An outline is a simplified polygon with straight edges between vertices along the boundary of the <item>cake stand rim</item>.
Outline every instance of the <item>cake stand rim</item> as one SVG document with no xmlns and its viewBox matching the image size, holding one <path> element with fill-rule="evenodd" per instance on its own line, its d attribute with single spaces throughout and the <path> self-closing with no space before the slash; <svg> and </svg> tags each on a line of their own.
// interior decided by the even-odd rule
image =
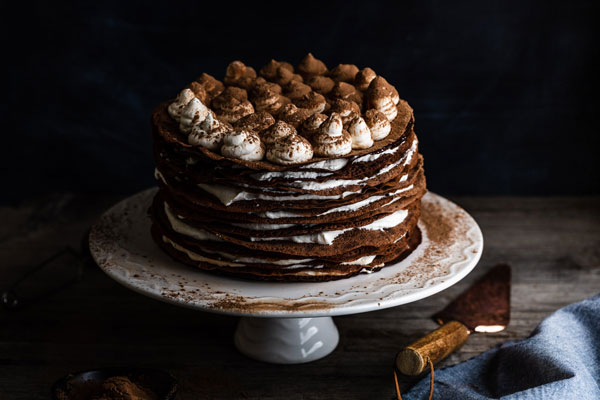
<svg viewBox="0 0 600 400">
<path fill-rule="evenodd" d="M 277 318 L 303 318 L 339 316 L 380 310 L 413 302 L 432 296 L 456 284 L 470 273 L 477 265 L 482 255 L 484 242 L 482 232 L 474 218 L 458 205 L 442 196 L 429 191 L 426 196 L 460 212 L 464 222 L 470 224 L 468 233 L 471 237 L 469 246 L 461 251 L 466 257 L 451 266 L 451 272 L 427 282 L 425 286 L 418 288 L 400 296 L 388 295 L 380 300 L 373 299 L 365 301 L 357 299 L 342 303 L 336 303 L 327 299 L 320 306 L 309 303 L 307 308 L 301 306 L 297 309 L 278 308 L 259 309 L 255 308 L 243 309 L 228 307 L 226 302 L 190 302 L 189 298 L 170 295 L 149 288 L 130 276 L 116 271 L 128 272 L 117 255 L 117 261 L 112 259 L 112 254 L 104 254 L 105 245 L 98 244 L 106 240 L 105 229 L 107 220 L 122 222 L 122 219 L 115 219 L 113 214 L 122 206 L 144 196 L 151 197 L 158 188 L 152 187 L 141 191 L 122 200 L 110 207 L 91 228 L 89 239 L 90 251 L 95 262 L 110 278 L 129 289 L 149 297 L 171 304 L 188 308 L 220 314 L 244 317 Z M 349 278 L 324 282 L 284 282 L 252 281 L 226 277 L 194 269 L 190 266 L 169 259 L 171 263 L 186 268 L 179 272 L 189 270 L 190 274 L 200 274 L 210 280 L 228 280 L 234 285 L 258 284 L 267 285 L 278 285 L 282 288 L 291 285 L 318 285 L 355 283 L 362 278 L 366 279 L 394 268 L 404 263 L 409 263 L 411 259 L 424 243 L 422 243 L 414 252 L 405 259 L 396 264 L 384 267 L 381 271 L 371 274 L 362 274 Z M 419 225 L 423 235 L 423 242 L 430 239 L 420 220 Z M 146 210 L 149 204 L 140 208 Z M 148 231 L 148 239 L 152 240 Z M 455 268 L 457 264 L 461 264 L 459 268 Z M 270 302 L 270 307 L 275 306 Z"/>
</svg>

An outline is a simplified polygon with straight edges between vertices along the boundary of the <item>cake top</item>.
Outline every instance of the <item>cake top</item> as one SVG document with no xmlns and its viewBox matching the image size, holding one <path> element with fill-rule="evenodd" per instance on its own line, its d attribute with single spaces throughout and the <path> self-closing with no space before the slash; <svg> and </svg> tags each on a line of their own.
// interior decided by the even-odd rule
<svg viewBox="0 0 600 400">
<path fill-rule="evenodd" d="M 360 70 L 353 64 L 341 64 L 331 69 L 309 53 L 301 61 L 296 68 L 286 62 L 272 60 L 258 71 L 240 61 L 234 61 L 228 65 L 222 82 L 205 73 L 185 87 L 174 100 L 168 104 L 167 110 L 189 146 L 233 160 L 267 163 L 283 166 L 300 164 L 315 159 L 337 158 L 355 152 L 365 153 L 378 147 L 376 143 L 389 136 L 396 119 L 402 119 L 402 126 L 412 117 L 412 109 L 400 99 L 397 90 L 369 67 Z"/>
</svg>

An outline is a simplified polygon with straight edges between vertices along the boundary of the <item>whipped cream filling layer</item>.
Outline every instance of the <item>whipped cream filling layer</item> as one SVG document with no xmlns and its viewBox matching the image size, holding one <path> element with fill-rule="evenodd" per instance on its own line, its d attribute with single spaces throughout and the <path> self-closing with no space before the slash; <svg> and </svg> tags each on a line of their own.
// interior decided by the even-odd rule
<svg viewBox="0 0 600 400">
<path fill-rule="evenodd" d="M 375 195 L 358 202 L 346 205 L 335 207 L 324 212 L 315 215 L 317 216 L 321 216 L 333 213 L 344 212 L 353 212 L 365 207 L 370 204 L 387 197 L 392 197 L 407 191 L 413 189 L 414 185 L 411 185 L 406 187 L 384 195 Z M 304 215 L 299 214 L 287 211 L 268 211 L 254 214 L 264 218 L 274 219 L 289 218 L 304 217 Z M 382 207 L 389 205 L 396 201 L 402 199 L 399 197 L 382 205 Z"/>
<path fill-rule="evenodd" d="M 259 258 L 249 257 L 241 257 L 230 253 L 208 250 L 203 248 L 202 251 L 213 254 L 217 254 L 225 258 L 234 262 L 240 263 L 255 264 L 268 264 L 288 266 L 288 265 L 301 264 L 309 262 L 315 260 L 311 258 L 301 259 L 291 259 L 271 260 Z"/>
<path fill-rule="evenodd" d="M 291 212 L 285 211 L 265 211 L 267 212 L 255 213 L 255 215 L 265 218 L 275 219 L 284 218 L 289 218 L 302 217 L 303 215 Z"/>
<path fill-rule="evenodd" d="M 250 241 L 289 241 L 297 243 L 310 243 L 330 245 L 334 242 L 336 238 L 345 233 L 354 229 L 363 230 L 382 230 L 395 227 L 404 221 L 408 214 L 408 210 L 399 210 L 382 218 L 374 221 L 369 224 L 356 228 L 348 228 L 337 230 L 316 232 L 311 234 L 297 235 L 285 237 L 268 237 L 264 238 L 250 237 Z"/>
<path fill-rule="evenodd" d="M 346 166 L 350 159 L 342 158 L 334 159 L 321 161 L 305 165 L 299 168 L 310 169 L 322 169 L 330 171 L 337 171 L 341 169 Z M 384 155 L 396 153 L 400 147 L 398 146 L 393 148 L 382 151 L 381 152 L 368 154 L 354 158 L 351 163 L 369 162 L 374 161 Z M 416 149 L 415 142 L 413 139 L 413 144 L 410 150 L 415 151 Z"/>
<path fill-rule="evenodd" d="M 273 230 L 290 228 L 298 225 L 296 224 L 271 224 L 249 223 L 230 223 L 230 225 L 243 228 L 254 230 Z"/>
<path fill-rule="evenodd" d="M 367 265 L 373 262 L 373 260 L 378 256 L 376 255 L 367 255 L 369 256 L 364 256 L 358 259 L 348 262 L 343 262 L 340 264 L 345 265 Z"/>
<path fill-rule="evenodd" d="M 301 276 L 339 276 L 346 275 L 346 271 L 330 271 L 308 270 L 298 271 L 298 273 L 292 275 Z M 369 274 L 373 272 L 373 269 L 383 266 L 385 264 L 381 264 L 375 265 L 368 268 L 362 268 L 359 273 L 365 273 Z"/>
<path fill-rule="evenodd" d="M 305 171 L 282 171 L 280 172 L 269 172 L 252 174 L 251 177 L 257 180 L 262 181 L 267 181 L 276 178 L 301 179 L 312 179 L 329 176 L 334 173 L 324 173 Z"/>
<path fill-rule="evenodd" d="M 369 224 L 356 228 L 347 228 L 339 230 L 317 232 L 312 234 L 296 235 L 284 237 L 268 237 L 264 238 L 248 237 L 252 241 L 269 241 L 280 240 L 289 241 L 297 243 L 310 243 L 331 245 L 338 236 L 353 229 L 376 230 L 382 230 L 394 227 L 402 223 L 408 214 L 408 210 L 399 210 L 382 218 L 374 221 Z M 180 220 L 171 210 L 167 203 L 164 203 L 164 210 L 172 229 L 177 233 L 200 240 L 224 241 L 221 238 L 205 230 L 191 226 Z"/>
<path fill-rule="evenodd" d="M 294 181 L 285 186 L 287 186 L 309 191 L 317 191 L 352 185 L 359 185 L 364 183 L 388 172 L 394 168 L 402 164 L 403 166 L 408 165 L 417 149 L 417 140 L 413 140 L 411 147 L 405 156 L 399 160 L 383 168 L 376 174 L 372 176 L 359 179 L 355 179 L 351 180 L 347 179 L 334 179 L 323 182 Z M 408 179 L 406 174 L 406 178 L 404 180 Z"/>
<path fill-rule="evenodd" d="M 244 267 L 244 264 L 265 264 L 280 265 L 286 267 L 283 269 L 296 269 L 309 267 L 315 269 L 321 269 L 324 265 L 308 266 L 304 264 L 315 259 L 294 259 L 272 260 L 248 257 L 239 257 L 228 253 L 203 250 L 210 253 L 218 254 L 232 261 L 226 261 L 209 258 L 192 251 L 181 246 L 164 235 L 162 237 L 164 242 L 169 244 L 177 250 L 186 254 L 191 259 L 195 261 L 207 262 L 213 265 L 235 267 Z M 342 265 L 369 265 L 378 255 L 367 255 L 354 260 L 340 263 Z"/>
<path fill-rule="evenodd" d="M 246 267 L 246 265 L 242 264 L 213 259 L 205 257 L 195 252 L 189 250 L 179 245 L 167 237 L 163 235 L 162 238 L 164 242 L 169 244 L 177 250 L 186 254 L 191 260 L 196 261 L 204 262 L 215 265 L 220 266 L 224 266 L 240 268 L 241 267 Z M 304 268 L 308 266 L 301 264 L 292 264 L 284 267 L 284 269 L 291 269 Z M 318 266 L 310 267 L 316 269 L 323 268 L 323 264 Z"/>
<path fill-rule="evenodd" d="M 174 231 L 185 236 L 188 236 L 201 241 L 207 240 L 216 241 L 222 242 L 224 240 L 217 236 L 207 231 L 193 227 L 183 222 L 175 215 L 173 213 L 167 203 L 165 201 L 164 206 L 164 210 L 168 220 L 171 226 Z"/>
<path fill-rule="evenodd" d="M 325 160 L 304 165 L 299 168 L 305 169 L 321 169 L 331 171 L 337 171 L 341 169 L 347 165 L 349 159 L 342 158 L 338 159 L 333 159 Z"/>
<path fill-rule="evenodd" d="M 393 243 L 396 243 L 402 239 L 406 236 L 406 233 L 403 234 L 395 240 L 394 241 Z"/>
<path fill-rule="evenodd" d="M 197 186 L 216 197 L 223 205 L 228 206 L 237 201 L 248 200 L 258 200 L 285 201 L 312 200 L 320 200 L 341 199 L 353 194 L 358 194 L 362 191 L 353 191 L 345 192 L 340 195 L 321 195 L 303 194 L 291 196 L 271 196 L 264 194 L 258 194 L 244 191 L 243 189 L 238 189 L 224 185 L 214 184 L 197 184 Z M 168 185 L 163 175 L 156 167 L 155 170 L 155 179 L 162 181 L 166 185 Z M 289 215 L 297 216 L 296 214 L 288 213 Z"/>
<path fill-rule="evenodd" d="M 237 263 L 256 264 L 267 264 L 287 266 L 292 266 L 296 268 L 303 267 L 300 265 L 316 260 L 311 258 L 301 259 L 291 259 L 271 260 L 259 258 L 247 257 L 241 257 L 225 252 L 217 252 L 203 249 L 203 251 L 214 254 L 217 254 L 227 259 Z M 369 265 L 378 255 L 367 255 L 350 261 L 339 263 L 342 265 Z M 321 268 L 324 266 L 315 266 L 312 268 Z"/>
<path fill-rule="evenodd" d="M 166 186 L 167 185 L 166 181 L 164 177 L 160 171 L 156 168 L 155 168 L 154 172 L 154 176 L 157 181 L 159 180 L 163 182 Z"/>
<path fill-rule="evenodd" d="M 238 189 L 222 185 L 214 184 L 197 184 L 198 187 L 218 198 L 221 203 L 228 206 L 237 201 L 248 200 L 257 200 L 286 201 L 309 200 L 319 200 L 340 199 L 352 194 L 360 193 L 360 191 L 350 192 L 345 192 L 340 195 L 323 195 L 303 194 L 291 196 L 270 196 L 270 195 L 247 192 L 242 189 Z"/>
<path fill-rule="evenodd" d="M 376 174 L 370 177 L 359 179 L 347 180 L 349 179 L 334 179 L 323 182 L 317 182 L 295 181 L 285 186 L 297 188 L 310 191 L 317 191 L 335 188 L 342 186 L 358 185 L 366 182 L 386 173 L 401 164 L 403 160 L 399 160 L 383 168 Z"/>
<path fill-rule="evenodd" d="M 308 266 L 304 265 L 301 265 L 293 265 L 284 267 L 283 269 L 288 270 L 293 269 L 304 268 Z M 318 265 L 314 266 L 310 266 L 311 269 L 321 269 L 325 266 L 323 265 Z"/>
<path fill-rule="evenodd" d="M 368 198 L 358 202 L 352 204 L 336 207 L 328 210 L 324 212 L 316 215 L 319 216 L 326 215 L 331 213 L 356 211 L 372 203 L 387 197 L 391 197 L 412 189 L 413 185 L 398 190 L 384 195 L 380 195 L 372 196 Z M 401 198 L 397 198 L 383 205 L 386 206 L 400 199 Z"/>
<path fill-rule="evenodd" d="M 242 267 L 245 265 L 240 264 L 207 258 L 201 255 L 191 251 L 179 245 L 167 237 L 163 235 L 162 238 L 164 242 L 169 244 L 177 250 L 184 253 L 191 259 L 195 261 L 200 261 L 210 263 L 216 265 L 223 266 L 238 267 Z"/>
<path fill-rule="evenodd" d="M 382 151 L 378 153 L 364 155 L 357 158 L 352 161 L 353 163 L 368 162 L 374 161 L 381 157 L 382 156 L 387 154 L 391 154 L 395 153 L 399 150 L 399 146 L 393 148 Z"/>
<path fill-rule="evenodd" d="M 270 264 L 288 266 L 293 265 L 301 267 L 303 265 L 300 265 L 314 260 L 312 259 L 290 259 L 274 260 L 276 261 L 270 260 L 257 258 L 247 257 L 236 257 L 235 260 L 237 262 L 241 262 L 249 264 Z"/>
<path fill-rule="evenodd" d="M 347 228 L 341 230 L 325 231 L 309 234 L 299 235 L 284 237 L 268 237 L 264 238 L 250 237 L 249 239 L 252 241 L 289 241 L 297 243 L 310 243 L 327 245 L 331 245 L 337 237 L 348 231 L 349 231 L 353 228 Z"/>
</svg>

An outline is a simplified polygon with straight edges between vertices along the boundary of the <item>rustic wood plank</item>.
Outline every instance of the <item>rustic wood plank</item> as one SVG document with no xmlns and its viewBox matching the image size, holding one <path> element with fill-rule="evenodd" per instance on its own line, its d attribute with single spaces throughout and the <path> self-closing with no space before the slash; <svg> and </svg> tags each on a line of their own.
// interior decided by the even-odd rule
<svg viewBox="0 0 600 400">
<path fill-rule="evenodd" d="M 507 330 L 501 333 L 472 335 L 465 346 L 439 365 L 446 366 L 468 359 L 505 341 L 527 337 L 542 319 L 560 307 L 593 295 L 600 290 L 600 198 L 465 198 L 454 198 L 474 216 L 483 230 L 486 243 L 481 263 L 464 281 L 430 298 L 392 309 L 335 318 L 342 337 L 338 349 L 327 358 L 306 365 L 274 366 L 247 359 L 235 350 L 231 341 L 236 319 L 171 306 L 133 293 L 112 281 L 93 265 L 86 265 L 83 280 L 42 302 L 20 311 L 0 311 L 0 393 L 11 399 L 47 399 L 52 382 L 68 372 L 107 365 L 151 366 L 169 370 L 180 380 L 180 399 L 259 399 L 394 398 L 391 369 L 396 351 L 437 326 L 429 317 L 497 263 L 506 262 L 513 266 L 512 319 Z M 114 197 L 95 197 L 66 194 L 42 198 L 14 207 L 0 207 L 0 259 L 0 286 L 5 287 L 32 265 L 67 245 L 77 248 L 84 233 L 99 214 L 118 199 Z M 402 387 L 406 388 L 415 379 L 402 377 Z"/>
</svg>

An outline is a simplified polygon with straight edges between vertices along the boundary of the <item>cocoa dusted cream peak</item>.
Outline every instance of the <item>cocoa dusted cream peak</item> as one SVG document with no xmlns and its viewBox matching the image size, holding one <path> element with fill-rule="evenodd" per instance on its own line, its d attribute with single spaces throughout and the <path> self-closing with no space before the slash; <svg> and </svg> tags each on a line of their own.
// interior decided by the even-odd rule
<svg viewBox="0 0 600 400">
<path fill-rule="evenodd" d="M 212 107 L 219 119 L 229 123 L 234 123 L 246 116 L 255 112 L 254 108 L 251 102 L 247 100 L 247 95 L 246 90 L 231 86 L 226 89 L 212 101 Z"/>
<path fill-rule="evenodd" d="M 305 96 L 311 93 L 312 91 L 310 86 L 299 81 L 291 81 L 286 87 L 285 95 L 292 101 L 300 99 Z"/>
<path fill-rule="evenodd" d="M 171 117 L 176 120 L 179 121 L 182 112 L 189 102 L 195 98 L 195 93 L 191 90 L 186 88 L 181 91 L 177 97 L 177 99 L 168 106 L 168 111 Z"/>
<path fill-rule="evenodd" d="M 388 136 L 391 130 L 391 125 L 389 121 L 384 114 L 375 109 L 368 109 L 365 114 L 365 121 L 371 132 L 372 138 L 377 141 L 383 139 Z"/>
<path fill-rule="evenodd" d="M 371 81 L 367 90 L 367 98 L 369 106 L 379 111 L 385 115 L 388 120 L 393 120 L 397 114 L 397 105 L 399 101 L 398 91 L 381 76 L 378 76 Z"/>
<path fill-rule="evenodd" d="M 214 112 L 210 111 L 204 120 L 198 124 L 194 125 L 188 137 L 188 143 L 193 146 L 201 146 L 214 151 L 219 151 L 222 145 L 225 134 L 231 131 L 232 129 L 231 125 L 225 122 L 222 122 L 217 119 Z"/>
<path fill-rule="evenodd" d="M 264 157 L 265 150 L 264 146 L 256 133 L 244 130 L 233 130 L 233 131 L 224 136 L 223 143 L 221 150 L 222 154 L 229 157 L 243 160 L 254 161 L 260 160 Z"/>
<path fill-rule="evenodd" d="M 193 126 L 201 122 L 205 119 L 209 112 L 209 110 L 201 101 L 194 97 L 189 102 L 183 109 L 180 114 L 179 122 L 180 122 L 179 128 L 183 133 L 187 133 L 191 131 Z"/>
<path fill-rule="evenodd" d="M 327 120 L 328 116 L 320 113 L 316 113 L 304 121 L 302 125 L 302 131 L 305 136 L 310 137 L 317 132 L 322 123 Z"/>
<path fill-rule="evenodd" d="M 311 114 L 309 110 L 302 108 L 298 107 L 294 104 L 291 103 L 284 106 L 281 110 L 278 116 L 283 121 L 288 123 L 296 128 L 305 120 L 310 117 Z"/>
<path fill-rule="evenodd" d="M 188 136 L 188 143 L 193 146 L 201 146 L 213 151 L 219 151 L 223 143 L 223 139 L 225 134 L 224 132 L 214 131 L 206 131 L 201 129 L 199 125 L 195 125 L 192 130 Z"/>
<path fill-rule="evenodd" d="M 242 118 L 235 123 L 236 128 L 239 128 L 257 133 L 259 133 L 267 129 L 277 122 L 276 121 L 273 116 L 269 113 L 265 111 L 260 111 L 253 114 L 248 115 Z"/>
<path fill-rule="evenodd" d="M 239 61 L 234 61 L 228 65 L 225 75 L 224 80 L 225 84 L 236 86 L 246 89 L 250 88 L 253 82 L 257 75 L 255 70 L 251 67 L 246 66 L 243 62 Z"/>
<path fill-rule="evenodd" d="M 315 91 L 324 95 L 329 94 L 335 85 L 335 81 L 329 77 L 318 75 L 307 78 L 306 83 Z"/>
<path fill-rule="evenodd" d="M 335 81 L 342 82 L 353 82 L 355 78 L 359 71 L 358 66 L 351 64 L 340 64 L 330 71 L 330 75 Z"/>
<path fill-rule="evenodd" d="M 298 66 L 298 72 L 305 76 L 318 75 L 322 75 L 328 72 L 326 65 L 322 61 L 317 59 L 309 52 L 301 61 Z"/>
<path fill-rule="evenodd" d="M 355 77 L 355 81 L 354 83 L 357 89 L 361 91 L 366 91 L 369 85 L 373 79 L 375 79 L 376 75 L 375 71 L 368 66 L 357 73 Z"/>
<path fill-rule="evenodd" d="M 267 159 L 277 164 L 286 165 L 300 163 L 311 159 L 313 155 L 313 150 L 309 142 L 301 136 L 294 133 L 285 137 L 276 140 L 268 146 L 268 149 L 266 155 Z"/>
<path fill-rule="evenodd" d="M 187 89 L 192 91 L 195 97 L 199 100 L 204 104 L 208 104 L 210 99 L 208 94 L 205 88 L 199 83 L 195 81 L 189 84 L 186 88 Z"/>
<path fill-rule="evenodd" d="M 336 99 L 332 102 L 330 112 L 339 114 L 342 119 L 343 124 L 345 125 L 356 116 L 360 115 L 361 111 L 360 106 L 356 103 L 354 101 L 341 99 Z"/>
<path fill-rule="evenodd" d="M 281 94 L 281 88 L 278 84 L 269 82 L 259 83 L 253 86 L 250 91 L 250 98 L 254 105 L 256 111 L 260 112 L 265 111 L 271 113 L 278 113 L 282 107 L 290 102 L 290 100 Z"/>
<path fill-rule="evenodd" d="M 317 134 L 313 136 L 314 150 L 316 154 L 326 156 L 342 156 L 352 152 L 352 140 L 348 132 L 344 130 L 341 116 L 336 113 L 332 113 L 325 122 L 322 123 Z"/>
<path fill-rule="evenodd" d="M 369 128 L 363 118 L 358 115 L 351 120 L 349 124 L 348 131 L 351 137 L 352 141 L 352 149 L 363 149 L 370 148 L 374 144 L 370 129 Z"/>
<path fill-rule="evenodd" d="M 198 84 L 206 91 L 207 95 L 207 100 L 212 100 L 221 93 L 225 89 L 224 84 L 216 79 L 212 76 L 203 72 L 200 77 L 197 78 L 194 82 Z"/>
<path fill-rule="evenodd" d="M 272 144 L 279 140 L 298 133 L 294 127 L 283 121 L 278 121 L 266 130 L 261 136 L 264 143 L 268 145 Z"/>
<path fill-rule="evenodd" d="M 314 91 L 309 92 L 301 97 L 294 100 L 294 104 L 300 108 L 308 110 L 309 114 L 312 115 L 318 113 L 324 112 L 327 105 L 326 100 L 324 96 Z"/>
<path fill-rule="evenodd" d="M 286 74 L 281 72 L 283 68 L 293 74 L 294 70 L 293 66 L 290 63 L 277 61 L 273 59 L 259 70 L 259 75 L 266 79 L 266 80 L 274 82 L 278 80 L 281 76 Z"/>
<path fill-rule="evenodd" d="M 333 98 L 340 99 L 353 102 L 360 106 L 363 102 L 363 96 L 361 92 L 357 88 L 351 84 L 344 82 L 337 82 L 330 93 L 330 96 Z"/>
</svg>

